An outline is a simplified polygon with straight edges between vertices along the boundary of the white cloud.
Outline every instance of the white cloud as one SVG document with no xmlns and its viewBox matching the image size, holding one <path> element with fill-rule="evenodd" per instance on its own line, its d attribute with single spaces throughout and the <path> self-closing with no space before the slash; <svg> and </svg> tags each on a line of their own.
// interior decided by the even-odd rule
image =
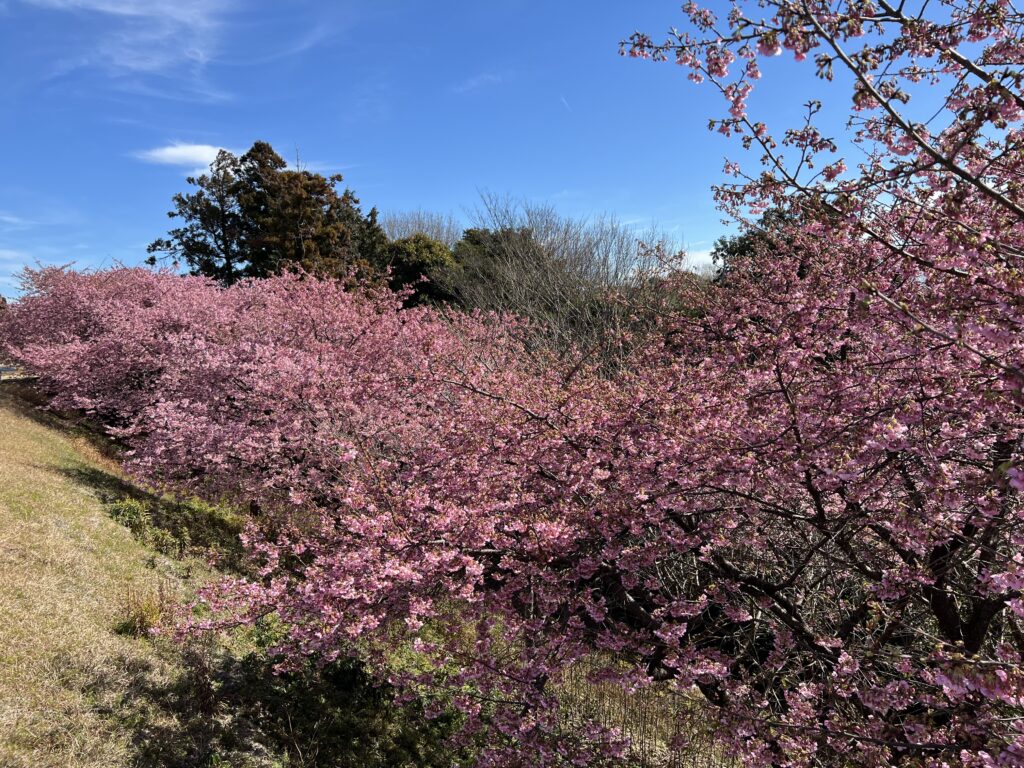
<svg viewBox="0 0 1024 768">
<path fill-rule="evenodd" d="M 26 4 L 49 10 L 104 16 L 112 21 L 110 28 L 100 35 L 89 52 L 62 63 L 63 69 L 92 64 L 104 64 L 118 70 L 145 73 L 158 73 L 182 64 L 203 65 L 215 54 L 219 43 L 222 18 L 228 7 L 228 0 L 21 0 Z"/>
<path fill-rule="evenodd" d="M 209 167 L 223 148 L 236 155 L 241 155 L 245 150 L 230 149 L 208 144 L 196 144 L 180 142 L 173 142 L 163 146 L 131 153 L 133 157 L 147 163 L 180 167 L 188 170 L 189 175 L 197 175 L 209 172 Z M 328 175 L 345 171 L 358 166 L 334 162 L 308 161 L 304 159 L 287 161 L 287 168 L 291 170 L 301 170 Z M 0 212 L 0 224 L 4 221 Z"/>
<path fill-rule="evenodd" d="M 477 90 L 489 85 L 495 85 L 503 83 L 505 79 L 502 75 L 491 73 L 483 73 L 468 79 L 453 87 L 453 91 L 458 94 L 462 94 Z"/>
<path fill-rule="evenodd" d="M 196 169 L 200 172 L 205 173 L 222 148 L 206 144 L 194 144 L 175 142 L 165 146 L 142 151 L 135 153 L 135 157 L 143 161 L 156 164 L 176 166 L 190 169 Z"/>
<path fill-rule="evenodd" d="M 713 267 L 712 249 L 702 249 L 700 250 L 687 250 L 686 255 L 689 266 L 693 269 L 709 269 Z"/>
<path fill-rule="evenodd" d="M 7 229 L 19 229 L 31 226 L 31 223 L 23 218 L 7 211 L 0 210 L 0 228 Z"/>
</svg>

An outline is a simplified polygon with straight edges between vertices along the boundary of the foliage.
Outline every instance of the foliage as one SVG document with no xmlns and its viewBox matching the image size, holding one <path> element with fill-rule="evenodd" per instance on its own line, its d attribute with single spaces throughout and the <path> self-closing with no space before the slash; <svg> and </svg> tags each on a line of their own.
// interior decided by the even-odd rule
<svg viewBox="0 0 1024 768">
<path fill-rule="evenodd" d="M 730 273 L 738 269 L 749 270 L 757 268 L 751 261 L 771 252 L 776 240 L 784 231 L 787 224 L 792 224 L 791 217 L 783 211 L 776 209 L 770 209 L 761 216 L 755 226 L 747 228 L 739 234 L 731 236 L 722 236 L 715 241 L 711 254 L 717 280 L 727 279 Z"/>
<path fill-rule="evenodd" d="M 110 505 L 109 514 L 115 521 L 129 529 L 135 538 L 155 550 L 169 557 L 183 558 L 191 546 L 191 540 L 186 528 L 177 534 L 165 528 L 154 525 L 150 508 L 139 500 L 127 498 Z"/>
<path fill-rule="evenodd" d="M 452 249 L 461 238 L 463 233 L 463 227 L 453 216 L 421 210 L 385 213 L 381 218 L 381 226 L 389 239 L 393 241 L 407 238 L 418 233 L 440 242 Z"/>
<path fill-rule="evenodd" d="M 268 674 L 259 654 L 255 654 L 243 662 L 240 673 L 249 677 L 235 680 L 225 699 L 242 694 L 250 707 L 255 708 L 265 729 L 286 746 L 308 745 L 317 751 L 316 765 L 359 765 L 383 768 L 447 768 L 468 759 L 472 752 L 467 748 L 451 748 L 448 738 L 458 730 L 458 717 L 450 711 L 426 718 L 417 702 L 395 702 L 396 692 L 373 678 L 363 666 L 350 659 L 341 659 L 323 667 L 308 663 L 300 669 L 276 675 Z"/>
<path fill-rule="evenodd" d="M 159 498 L 138 493 L 138 497 L 131 496 L 119 499 L 109 504 L 108 512 L 115 521 L 129 529 L 135 538 L 166 556 L 180 559 L 188 555 L 199 554 L 214 561 L 223 569 L 239 569 L 242 564 L 238 538 L 242 527 L 237 515 L 228 509 L 196 500 L 179 500 L 168 497 Z"/>
<path fill-rule="evenodd" d="M 945 1 L 941 8 L 853 2 L 799 4 L 768 2 L 769 16 L 741 2 L 721 25 L 714 13 L 689 2 L 684 8 L 691 26 L 659 45 L 638 32 L 622 50 L 636 57 L 674 60 L 726 96 L 730 113 L 710 126 L 761 152 L 760 174 L 730 162 L 725 169 L 738 180 L 716 189 L 722 208 L 738 216 L 777 209 L 790 221 L 750 242 L 756 262 L 729 278 L 736 293 L 721 302 L 738 315 L 704 327 L 702 351 L 731 390 L 712 430 L 724 468 L 702 508 L 745 545 L 702 555 L 711 578 L 751 599 L 741 613 L 724 613 L 726 635 L 748 626 L 749 642 L 741 654 L 731 649 L 725 678 L 700 681 L 705 695 L 725 708 L 745 712 L 737 748 L 750 762 L 816 764 L 1012 765 L 1024 759 L 1021 719 L 1021 481 L 1020 259 L 1024 230 L 1020 169 L 1024 19 L 1007 3 Z M 823 104 L 810 102 L 805 122 L 774 138 L 765 124 L 747 115 L 747 100 L 761 73 L 758 60 L 786 49 L 799 61 L 814 53 L 819 78 L 844 81 L 852 89 L 852 137 L 866 158 L 853 173 L 815 122 Z M 921 103 L 922 86 L 944 89 L 942 110 Z"/>
<path fill-rule="evenodd" d="M 495 286 L 494 282 L 500 278 L 503 261 L 522 276 L 529 270 L 535 269 L 544 257 L 532 229 L 528 226 L 493 229 L 485 227 L 467 229 L 453 248 L 454 257 L 467 274 L 458 286 L 462 305 L 472 306 L 499 305 L 501 301 L 499 292 L 503 286 Z"/>
<path fill-rule="evenodd" d="M 135 499 L 127 498 L 111 504 L 108 511 L 112 519 L 129 529 L 134 534 L 139 535 L 152 525 L 150 512 L 147 505 Z"/>
<path fill-rule="evenodd" d="M 397 291 L 409 286 L 413 291 L 410 298 L 413 303 L 441 303 L 452 298 L 445 286 L 451 283 L 453 273 L 459 268 L 450 248 L 441 242 L 419 232 L 388 244 L 387 253 L 391 287 Z"/>
<path fill-rule="evenodd" d="M 291 170 L 266 142 L 257 142 L 241 157 L 221 149 L 208 174 L 187 178 L 197 191 L 173 196 L 174 208 L 168 215 L 183 224 L 149 246 L 153 264 L 157 254 L 165 254 L 188 265 L 194 275 L 203 275 L 229 285 L 245 277 L 264 277 L 297 267 L 312 273 L 338 276 L 379 261 L 386 238 L 377 223 L 375 210 L 365 217 L 360 212 L 357 199 L 349 189 L 339 194 L 335 187 L 343 180 L 339 174 L 328 177 L 305 170 Z"/>
</svg>

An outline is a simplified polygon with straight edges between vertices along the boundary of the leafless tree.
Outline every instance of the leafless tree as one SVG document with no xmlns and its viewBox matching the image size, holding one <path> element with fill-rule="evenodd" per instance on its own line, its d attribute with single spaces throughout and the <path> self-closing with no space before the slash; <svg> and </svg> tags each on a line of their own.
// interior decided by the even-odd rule
<svg viewBox="0 0 1024 768">
<path fill-rule="evenodd" d="M 665 279 L 685 266 L 685 257 L 679 244 L 654 227 L 640 231 L 609 216 L 574 218 L 562 216 L 552 207 L 486 194 L 474 216 L 474 225 L 455 252 L 461 269 L 452 275 L 451 291 L 464 306 L 514 313 L 537 322 L 536 341 L 557 353 L 583 355 L 605 366 L 617 366 L 639 338 L 656 327 L 658 318 L 671 311 L 669 293 L 664 288 Z"/>
<path fill-rule="evenodd" d="M 464 228 L 452 215 L 432 212 L 421 209 L 412 211 L 384 213 L 379 222 L 390 240 L 404 239 L 416 234 L 423 234 L 443 243 L 452 249 L 460 239 Z"/>
</svg>

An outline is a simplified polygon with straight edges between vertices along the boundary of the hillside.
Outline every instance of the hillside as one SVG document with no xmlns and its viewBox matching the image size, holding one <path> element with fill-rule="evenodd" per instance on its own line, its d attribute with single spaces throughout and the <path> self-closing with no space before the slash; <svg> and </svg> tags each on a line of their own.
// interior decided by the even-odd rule
<svg viewBox="0 0 1024 768">
<path fill-rule="evenodd" d="M 32 392 L 15 381 L 0 384 L 0 622 L 4 635 L 0 651 L 0 765 L 4 768 L 116 768 L 120 766 L 195 766 L 434 765 L 445 759 L 434 749 L 442 723 L 426 723 L 414 712 L 393 707 L 385 691 L 371 687 L 350 663 L 318 673 L 275 677 L 261 648 L 268 640 L 258 632 L 247 632 L 224 644 L 180 645 L 145 632 L 173 603 L 185 601 L 200 583 L 214 577 L 201 556 L 217 546 L 229 555 L 237 524 L 201 505 L 174 505 L 174 519 L 161 519 L 161 509 L 169 504 L 127 483 L 99 440 L 86 429 L 43 413 L 31 405 Z M 126 512 L 148 508 L 153 522 L 132 532 Z"/>
</svg>

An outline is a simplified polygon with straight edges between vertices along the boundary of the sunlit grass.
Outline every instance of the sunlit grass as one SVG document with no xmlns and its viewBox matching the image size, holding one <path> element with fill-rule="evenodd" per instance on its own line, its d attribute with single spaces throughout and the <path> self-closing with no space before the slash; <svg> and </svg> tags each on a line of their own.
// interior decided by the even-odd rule
<svg viewBox="0 0 1024 768">
<path fill-rule="evenodd" d="M 0 649 L 0 765 L 10 768 L 52 766 L 115 766 L 131 764 L 133 733 L 120 727 L 114 714 L 122 704 L 126 690 L 141 681 L 154 686 L 165 685 L 183 672 L 173 657 L 147 640 L 113 632 L 124 620 L 124 595 L 154 593 L 170 580 L 187 592 L 204 576 L 198 568 L 190 581 L 183 578 L 166 558 L 156 558 L 110 517 L 96 489 L 77 480 L 84 471 L 119 477 L 116 465 L 79 434 L 57 431 L 35 419 L 24 405 L 12 397 L 9 383 L 0 390 L 0 623 L 4 634 Z"/>
</svg>

